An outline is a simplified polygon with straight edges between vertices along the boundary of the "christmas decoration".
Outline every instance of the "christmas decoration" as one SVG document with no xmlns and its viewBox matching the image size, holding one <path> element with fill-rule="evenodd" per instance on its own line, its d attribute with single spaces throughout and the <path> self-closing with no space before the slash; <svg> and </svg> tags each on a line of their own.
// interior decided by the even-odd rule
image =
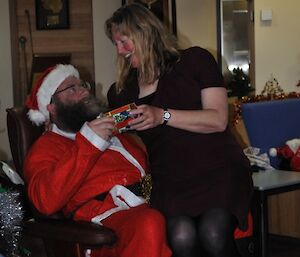
<svg viewBox="0 0 300 257">
<path fill-rule="evenodd" d="M 0 234 L 3 239 L 5 243 L 5 257 L 14 257 L 19 256 L 19 248 L 18 243 L 20 236 L 22 228 L 21 227 L 21 223 L 23 219 L 23 213 L 22 206 L 20 201 L 18 192 L 6 190 L 0 187 Z"/>
<path fill-rule="evenodd" d="M 276 100 L 282 100 L 292 98 L 300 98 L 300 93 L 294 92 L 290 92 L 292 93 L 284 94 L 284 93 L 273 95 L 263 95 L 249 96 L 245 96 L 238 100 L 234 103 L 234 113 L 233 122 L 234 124 L 238 124 L 241 119 L 242 115 L 241 110 L 241 105 L 245 103 L 250 103 L 263 101 Z"/>
<path fill-rule="evenodd" d="M 250 84 L 250 81 L 249 76 L 246 75 L 241 68 L 234 68 L 232 72 L 233 76 L 231 81 L 228 86 L 229 91 L 228 94 L 229 97 L 233 96 L 237 96 L 239 98 L 250 94 L 249 93 L 254 90 L 253 89 Z"/>
<path fill-rule="evenodd" d="M 295 171 L 300 171 L 300 139 L 298 138 L 297 138 L 286 141 L 285 146 L 275 148 L 271 148 L 269 151 L 270 156 L 276 157 L 277 156 L 283 159 L 283 161 L 287 161 L 289 165 L 289 169 Z"/>
<path fill-rule="evenodd" d="M 283 92 L 282 88 L 281 88 L 277 79 L 272 76 L 274 75 L 272 75 L 270 80 L 267 81 L 265 85 L 264 89 L 263 89 L 261 94 L 263 95 L 267 95 L 271 97 L 271 98 L 279 94 L 282 94 Z"/>
</svg>

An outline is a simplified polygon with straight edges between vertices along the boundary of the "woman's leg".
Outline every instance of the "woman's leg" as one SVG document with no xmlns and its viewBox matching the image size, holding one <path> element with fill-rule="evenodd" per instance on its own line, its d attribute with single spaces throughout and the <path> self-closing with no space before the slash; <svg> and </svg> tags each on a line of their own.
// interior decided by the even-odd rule
<svg viewBox="0 0 300 257">
<path fill-rule="evenodd" d="M 196 257 L 196 248 L 197 238 L 196 225 L 195 221 L 191 218 L 184 216 L 180 216 L 167 219 L 167 230 L 168 240 L 171 248 L 173 252 L 173 257 Z"/>
<path fill-rule="evenodd" d="M 197 219 L 198 235 L 202 249 L 205 251 L 204 256 L 211 257 L 240 257 L 235 243 L 234 236 L 234 231 L 237 225 L 237 220 L 235 216 L 225 209 L 218 208 L 209 210 L 204 213 Z"/>
</svg>

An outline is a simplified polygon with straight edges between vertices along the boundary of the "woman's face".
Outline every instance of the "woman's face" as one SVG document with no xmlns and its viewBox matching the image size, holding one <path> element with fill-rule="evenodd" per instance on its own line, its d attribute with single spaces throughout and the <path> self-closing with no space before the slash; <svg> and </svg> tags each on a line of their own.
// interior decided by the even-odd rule
<svg viewBox="0 0 300 257">
<path fill-rule="evenodd" d="M 121 34 L 118 30 L 114 29 L 112 31 L 112 38 L 114 43 L 116 47 L 117 53 L 125 58 L 127 58 L 133 68 L 138 68 L 139 64 L 139 61 L 135 53 L 135 47 L 133 41 L 125 35 Z"/>
</svg>

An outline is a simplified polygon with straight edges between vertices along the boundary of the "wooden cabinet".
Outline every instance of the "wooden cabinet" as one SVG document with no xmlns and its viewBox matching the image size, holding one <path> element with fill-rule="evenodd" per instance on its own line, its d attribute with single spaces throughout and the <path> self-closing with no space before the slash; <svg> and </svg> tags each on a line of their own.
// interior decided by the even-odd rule
<svg viewBox="0 0 300 257">
<path fill-rule="evenodd" d="M 289 236 L 293 237 L 300 238 L 300 190 L 296 190 L 298 191 L 294 191 L 280 194 L 269 197 L 268 207 L 269 209 L 269 233 L 274 234 Z"/>
</svg>

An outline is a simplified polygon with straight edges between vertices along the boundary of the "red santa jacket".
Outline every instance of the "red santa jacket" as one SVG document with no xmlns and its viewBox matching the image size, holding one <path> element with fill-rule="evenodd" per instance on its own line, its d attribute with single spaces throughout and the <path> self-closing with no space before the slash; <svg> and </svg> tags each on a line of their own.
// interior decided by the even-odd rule
<svg viewBox="0 0 300 257">
<path fill-rule="evenodd" d="M 147 168 L 147 158 L 146 153 L 142 147 L 128 134 L 120 134 L 115 137 L 109 142 L 105 141 L 100 138 L 85 124 L 82 130 L 76 134 L 71 134 L 65 133 L 56 128 L 52 131 L 47 132 L 38 139 L 30 150 L 26 158 L 24 168 L 24 175 L 27 185 L 29 198 L 38 210 L 42 213 L 49 215 L 61 210 L 67 215 L 71 213 L 75 213 L 74 218 L 84 220 L 98 222 L 117 211 L 144 203 L 144 200 L 138 197 L 122 186 L 134 184 L 140 180 L 144 172 Z M 94 197 L 100 194 L 110 191 L 103 201 L 96 200 Z M 125 204 L 124 198 L 128 198 Z"/>
</svg>

